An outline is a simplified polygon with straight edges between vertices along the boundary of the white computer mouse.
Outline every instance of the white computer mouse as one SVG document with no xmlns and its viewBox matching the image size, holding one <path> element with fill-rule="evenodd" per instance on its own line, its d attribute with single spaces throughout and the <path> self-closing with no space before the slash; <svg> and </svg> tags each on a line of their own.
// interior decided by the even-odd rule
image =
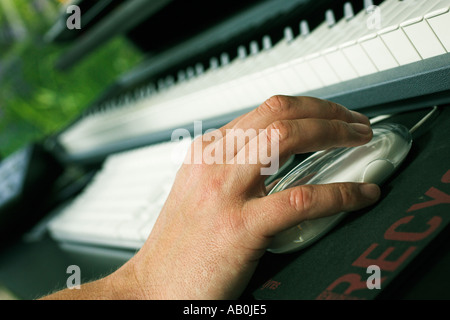
<svg viewBox="0 0 450 320">
<path fill-rule="evenodd" d="M 340 182 L 366 182 L 381 185 L 398 167 L 406 157 L 412 146 L 412 137 L 407 128 L 398 124 L 382 124 L 373 126 L 373 139 L 365 145 L 351 148 L 338 148 L 317 152 L 298 165 L 289 173 L 271 190 L 270 194 L 293 187 L 306 184 L 322 184 Z M 274 253 L 287 253 L 299 250 L 310 245 L 319 239 L 345 217 L 346 213 L 344 212 L 333 216 L 312 220 L 305 221 L 300 224 L 277 235 L 267 250 Z"/>
</svg>

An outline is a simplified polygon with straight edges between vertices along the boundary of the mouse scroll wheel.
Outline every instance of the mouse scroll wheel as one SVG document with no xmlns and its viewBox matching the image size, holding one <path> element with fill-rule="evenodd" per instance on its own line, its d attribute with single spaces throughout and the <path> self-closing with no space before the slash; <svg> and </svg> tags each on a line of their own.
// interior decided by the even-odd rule
<svg viewBox="0 0 450 320">
<path fill-rule="evenodd" d="M 366 167 L 363 174 L 362 178 L 362 182 L 379 184 L 383 183 L 385 179 L 389 177 L 395 169 L 394 164 L 390 161 L 386 159 L 376 159 L 369 163 Z"/>
</svg>

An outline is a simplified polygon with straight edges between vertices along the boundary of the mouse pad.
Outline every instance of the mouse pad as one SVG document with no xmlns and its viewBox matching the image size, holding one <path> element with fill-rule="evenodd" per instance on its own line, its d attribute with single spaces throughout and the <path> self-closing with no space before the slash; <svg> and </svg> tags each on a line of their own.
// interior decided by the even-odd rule
<svg viewBox="0 0 450 320">
<path fill-rule="evenodd" d="M 431 249 L 444 235 L 450 220 L 450 107 L 442 107 L 437 116 L 415 132 L 412 148 L 408 156 L 397 172 L 382 185 L 382 198 L 375 206 L 349 215 L 321 240 L 306 249 L 290 254 L 278 254 L 266 253 L 262 259 L 248 288 L 247 294 L 254 299 L 320 299 L 375 299 L 392 286 L 416 264 L 426 263 L 426 256 L 430 254 L 440 254 Z M 403 124 L 410 128 L 427 113 L 429 109 L 397 115 L 383 122 L 394 122 Z"/>
</svg>

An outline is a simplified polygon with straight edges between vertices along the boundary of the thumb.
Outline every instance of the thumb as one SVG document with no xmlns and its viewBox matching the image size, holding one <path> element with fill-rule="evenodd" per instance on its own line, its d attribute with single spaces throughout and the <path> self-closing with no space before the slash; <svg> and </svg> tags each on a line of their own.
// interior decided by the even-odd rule
<svg viewBox="0 0 450 320">
<path fill-rule="evenodd" d="M 378 186 L 374 184 L 356 183 L 332 183 L 334 184 L 312 185 L 306 185 L 295 187 L 278 192 L 265 197 L 251 200 L 248 207 L 247 224 L 255 234 L 266 237 L 274 236 L 278 233 L 296 225 L 304 221 L 324 217 L 343 212 L 355 211 L 374 204 L 380 198 L 380 190 Z"/>
</svg>

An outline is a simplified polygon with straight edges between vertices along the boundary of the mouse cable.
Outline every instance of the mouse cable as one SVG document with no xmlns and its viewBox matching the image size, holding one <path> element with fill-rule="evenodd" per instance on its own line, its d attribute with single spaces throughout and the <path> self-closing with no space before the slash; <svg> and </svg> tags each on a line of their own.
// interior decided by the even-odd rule
<svg viewBox="0 0 450 320">
<path fill-rule="evenodd" d="M 418 128 L 419 128 L 429 119 L 437 112 L 438 108 L 437 106 L 434 106 L 430 112 L 426 115 L 418 122 L 409 130 L 412 135 Z"/>
<path fill-rule="evenodd" d="M 418 129 L 428 120 L 437 112 L 438 108 L 437 106 L 434 106 L 430 112 L 426 115 L 408 131 L 412 134 Z M 387 119 L 390 118 L 396 114 L 385 114 L 387 115 L 383 115 L 377 116 L 371 119 L 370 120 L 371 125 L 373 125 L 377 123 Z"/>
</svg>

